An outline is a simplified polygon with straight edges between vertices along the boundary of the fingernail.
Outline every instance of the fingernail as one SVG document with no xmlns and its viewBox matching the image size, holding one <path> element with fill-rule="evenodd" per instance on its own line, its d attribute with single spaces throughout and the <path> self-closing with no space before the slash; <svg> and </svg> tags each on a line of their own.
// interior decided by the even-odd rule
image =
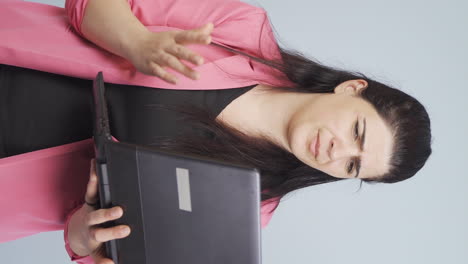
<svg viewBox="0 0 468 264">
<path fill-rule="evenodd" d="M 113 217 L 116 217 L 121 215 L 121 210 L 120 209 L 116 209 L 112 211 L 111 214 Z"/>
<path fill-rule="evenodd" d="M 130 233 L 130 229 L 127 227 L 122 227 L 120 231 L 121 235 L 126 235 Z"/>
</svg>

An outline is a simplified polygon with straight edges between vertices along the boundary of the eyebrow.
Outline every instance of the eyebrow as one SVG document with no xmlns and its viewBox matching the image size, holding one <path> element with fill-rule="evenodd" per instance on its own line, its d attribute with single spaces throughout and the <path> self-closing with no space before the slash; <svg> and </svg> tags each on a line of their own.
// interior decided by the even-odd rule
<svg viewBox="0 0 468 264">
<path fill-rule="evenodd" d="M 363 119 L 364 127 L 361 140 L 360 141 L 360 148 L 362 152 L 364 149 L 365 138 L 366 132 L 366 120 L 365 118 Z M 361 159 L 362 158 L 358 157 L 356 163 L 356 173 L 357 171 L 355 178 L 358 178 L 360 172 L 361 164 Z"/>
</svg>

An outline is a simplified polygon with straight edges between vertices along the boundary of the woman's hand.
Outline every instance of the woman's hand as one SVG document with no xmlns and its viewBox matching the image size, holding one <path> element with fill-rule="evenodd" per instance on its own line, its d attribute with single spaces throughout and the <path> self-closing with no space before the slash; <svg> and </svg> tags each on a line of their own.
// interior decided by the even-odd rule
<svg viewBox="0 0 468 264">
<path fill-rule="evenodd" d="M 96 225 L 120 218 L 123 213 L 122 208 L 118 206 L 107 209 L 99 209 L 97 210 L 85 203 L 82 208 L 76 211 L 71 218 L 68 226 L 69 230 L 68 234 L 69 244 L 74 253 L 80 256 L 91 256 L 96 264 L 114 264 L 113 261 L 105 256 L 105 248 L 103 242 L 126 237 L 130 234 L 130 227 L 123 225 L 107 228 L 101 228 Z M 98 199 L 98 178 L 95 169 L 95 159 L 91 160 L 90 179 L 88 183 L 85 197 L 85 201 L 92 204 L 97 203 Z M 126 228 L 129 230 L 125 233 L 122 228 Z"/>
<path fill-rule="evenodd" d="M 155 75 L 168 82 L 175 84 L 178 79 L 166 71 L 163 67 L 169 67 L 177 71 L 186 76 L 195 80 L 199 78 L 199 74 L 181 62 L 180 59 L 188 61 L 196 65 L 202 65 L 204 58 L 182 45 L 191 44 L 209 44 L 211 41 L 211 33 L 213 29 L 213 24 L 209 23 L 201 27 L 193 30 L 158 32 L 147 32 L 138 40 L 136 40 L 130 52 L 129 59 L 139 72 L 149 75 Z"/>
<path fill-rule="evenodd" d="M 135 66 L 138 71 L 148 75 L 154 75 L 170 83 L 176 83 L 176 77 L 165 71 L 164 67 L 169 67 L 192 79 L 197 79 L 196 72 L 183 64 L 180 60 L 181 59 L 191 62 L 196 65 L 201 65 L 203 62 L 203 58 L 182 45 L 191 44 L 208 44 L 212 41 L 210 35 L 214 26 L 211 22 L 202 27 L 190 30 L 184 30 L 160 32 L 150 32 L 132 12 L 130 4 L 125 0 L 89 0 L 87 4 L 81 25 L 82 35 L 92 42 L 112 53 L 122 57 L 128 60 Z"/>
</svg>

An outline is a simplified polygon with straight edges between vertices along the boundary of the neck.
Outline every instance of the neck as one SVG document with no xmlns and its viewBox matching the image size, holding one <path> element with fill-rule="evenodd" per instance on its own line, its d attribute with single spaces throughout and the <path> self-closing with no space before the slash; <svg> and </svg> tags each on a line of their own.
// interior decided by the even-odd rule
<svg viewBox="0 0 468 264">
<path fill-rule="evenodd" d="M 261 136 L 267 136 L 277 144 L 292 153 L 288 138 L 289 130 L 289 123 L 292 118 L 300 109 L 316 99 L 319 94 L 307 93 L 279 92 L 269 92 L 262 89 L 270 87 L 266 85 L 259 85 L 247 96 L 239 99 L 241 100 L 235 103 L 233 111 L 229 114 L 221 117 L 224 121 L 250 136 L 258 137 Z"/>
</svg>

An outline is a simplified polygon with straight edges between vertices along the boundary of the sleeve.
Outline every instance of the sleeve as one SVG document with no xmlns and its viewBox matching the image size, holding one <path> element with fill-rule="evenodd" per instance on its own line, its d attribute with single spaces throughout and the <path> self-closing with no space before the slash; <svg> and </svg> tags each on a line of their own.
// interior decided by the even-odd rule
<svg viewBox="0 0 468 264">
<path fill-rule="evenodd" d="M 261 204 L 261 227 L 262 229 L 266 227 L 269 223 L 271 219 L 276 208 L 275 208 L 279 203 L 278 199 L 273 198 L 271 199 L 266 201 L 262 201 Z"/>
<path fill-rule="evenodd" d="M 271 28 L 266 12 L 263 8 L 258 7 L 236 0 L 132 0 L 127 0 L 134 15 L 138 18 L 141 23 L 147 27 L 161 27 L 167 30 L 184 30 L 196 28 L 210 22 L 214 23 L 214 28 L 212 34 L 212 42 L 222 44 L 232 48 L 237 48 L 253 55 L 258 55 L 259 50 L 274 48 L 276 47 L 271 47 L 271 43 L 275 43 Z M 88 0 L 66 0 L 65 7 L 67 15 L 72 26 L 78 34 L 82 36 L 81 26 L 85 8 Z"/>
<path fill-rule="evenodd" d="M 238 21 L 255 14 L 264 14 L 264 9 L 236 0 L 200 0 L 196 1 L 190 0 L 127 0 L 133 13 L 144 26 L 164 26 L 181 29 L 192 29 L 209 22 L 213 22 L 215 26 L 233 21 Z M 78 33 L 82 34 L 81 30 L 81 26 L 86 6 L 89 0 L 66 0 L 65 7 L 67 15 L 72 25 Z"/>
<path fill-rule="evenodd" d="M 79 256 L 74 253 L 70 247 L 68 239 L 68 226 L 71 218 L 73 214 L 83 206 L 84 205 L 80 202 L 76 202 L 75 204 L 77 205 L 74 209 L 69 212 L 66 218 L 64 230 L 64 234 L 65 248 L 69 256 L 71 261 L 76 261 L 76 263 L 83 264 L 94 264 L 94 262 L 91 256 Z"/>
</svg>

